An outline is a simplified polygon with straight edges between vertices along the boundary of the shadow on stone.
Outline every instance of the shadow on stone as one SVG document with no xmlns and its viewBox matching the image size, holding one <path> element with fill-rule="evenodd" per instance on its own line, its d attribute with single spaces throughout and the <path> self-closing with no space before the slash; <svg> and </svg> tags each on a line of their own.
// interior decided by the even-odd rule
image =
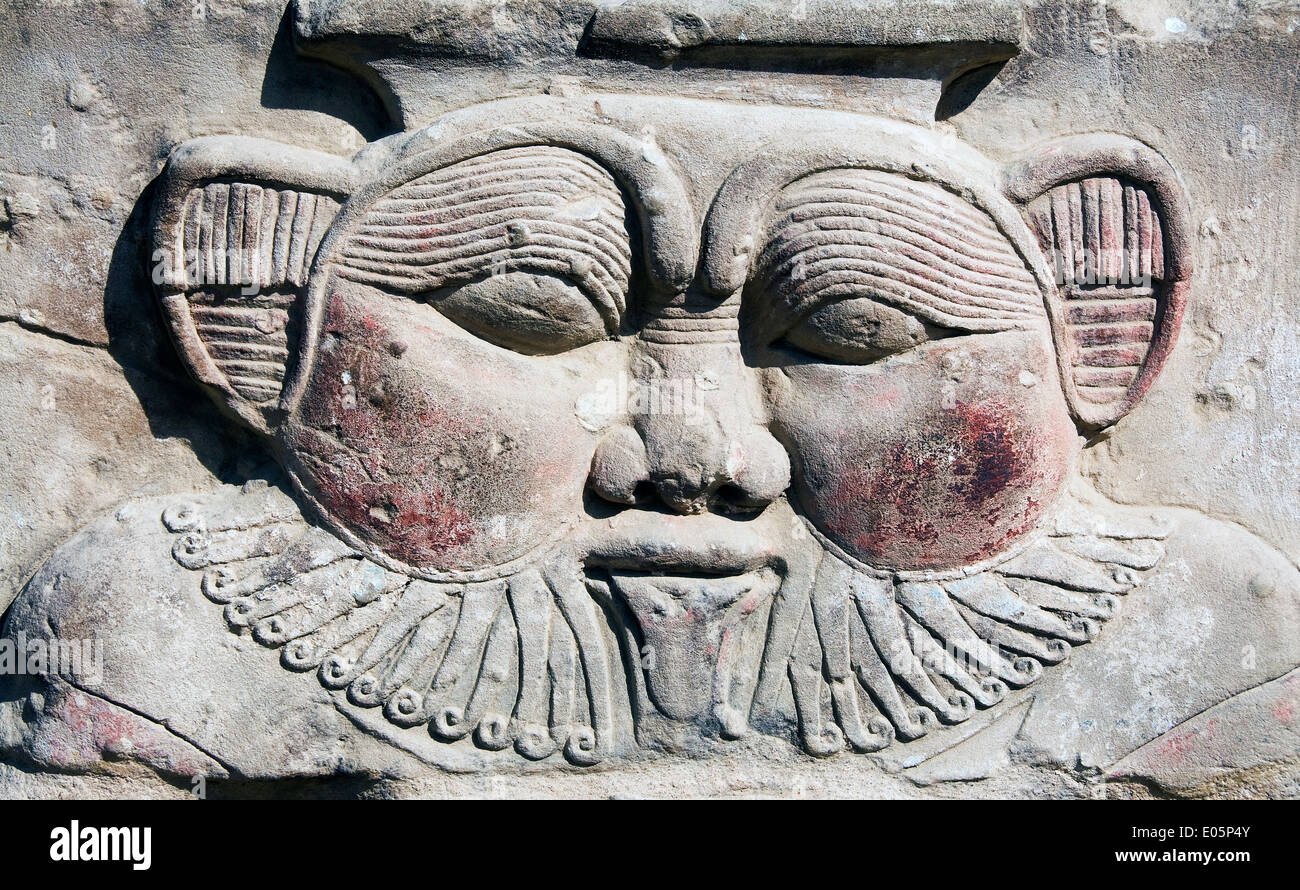
<svg viewBox="0 0 1300 890">
<path fill-rule="evenodd" d="M 271 49 L 262 83 L 261 102 L 264 107 L 310 110 L 336 117 L 356 128 L 368 142 L 398 131 L 383 103 L 373 90 L 349 73 L 324 62 L 299 55 L 294 45 L 292 8 L 288 8 L 282 19 Z"/>
</svg>

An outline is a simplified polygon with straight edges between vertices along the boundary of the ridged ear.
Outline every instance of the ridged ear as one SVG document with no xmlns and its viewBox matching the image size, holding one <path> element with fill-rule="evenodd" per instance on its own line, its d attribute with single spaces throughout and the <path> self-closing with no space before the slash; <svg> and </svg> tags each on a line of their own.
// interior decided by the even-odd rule
<svg viewBox="0 0 1300 890">
<path fill-rule="evenodd" d="M 265 432 L 274 424 L 281 387 L 297 346 L 303 293 L 320 240 L 354 186 L 354 167 L 345 159 L 263 140 L 239 137 L 208 137 L 187 142 L 172 152 L 161 179 L 153 222 L 153 279 L 174 339 L 189 370 L 228 409 L 258 431 Z"/>
<path fill-rule="evenodd" d="M 1146 393 L 1176 342 L 1192 270 L 1192 244 L 1186 194 L 1174 170 L 1153 149 L 1123 136 L 1092 134 L 1058 140 L 1036 148 L 1007 171 L 1006 193 L 1019 204 L 1043 251 L 1056 282 L 1049 297 L 1065 393 L 1077 423 L 1097 430 L 1115 423 Z"/>
</svg>

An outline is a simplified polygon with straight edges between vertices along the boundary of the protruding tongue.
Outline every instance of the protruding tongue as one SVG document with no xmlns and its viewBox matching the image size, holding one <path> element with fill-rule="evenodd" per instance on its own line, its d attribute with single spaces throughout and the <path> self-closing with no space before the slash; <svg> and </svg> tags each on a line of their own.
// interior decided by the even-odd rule
<svg viewBox="0 0 1300 890">
<path fill-rule="evenodd" d="M 679 721 L 698 717 L 708 710 L 725 629 L 730 608 L 749 593 L 768 586 L 764 572 L 724 577 L 678 577 L 610 571 L 611 589 L 624 600 L 639 622 L 644 644 L 641 657 L 650 697 L 664 714 Z"/>
</svg>

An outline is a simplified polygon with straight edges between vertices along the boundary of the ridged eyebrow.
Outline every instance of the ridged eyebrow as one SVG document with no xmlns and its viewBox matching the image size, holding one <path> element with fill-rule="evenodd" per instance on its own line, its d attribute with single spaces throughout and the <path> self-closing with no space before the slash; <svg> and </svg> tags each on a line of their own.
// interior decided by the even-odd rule
<svg viewBox="0 0 1300 890">
<path fill-rule="evenodd" d="M 787 186 L 774 201 L 767 243 L 758 259 L 756 281 L 784 311 L 800 318 L 829 300 L 853 296 L 872 296 L 941 326 L 978 331 L 1006 330 L 1047 318 L 1042 294 L 1024 261 L 986 213 L 940 186 L 881 171 L 844 169 L 810 175 Z"/>
<path fill-rule="evenodd" d="M 404 184 L 374 203 L 343 249 L 337 274 L 344 278 L 415 295 L 506 270 L 552 274 L 569 279 L 592 300 L 607 320 L 617 322 L 625 311 L 631 265 L 626 205 L 615 181 L 605 169 L 577 152 L 544 145 L 499 150 L 447 166 Z"/>
</svg>

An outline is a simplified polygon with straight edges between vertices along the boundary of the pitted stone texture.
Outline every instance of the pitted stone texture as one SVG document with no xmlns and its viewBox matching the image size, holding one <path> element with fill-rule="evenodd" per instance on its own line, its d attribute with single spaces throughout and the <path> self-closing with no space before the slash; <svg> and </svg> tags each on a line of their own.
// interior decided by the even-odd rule
<svg viewBox="0 0 1300 890">
<path fill-rule="evenodd" d="M 47 687 L 39 678 L 6 678 L 6 736 L 11 739 L 14 725 L 22 726 L 22 751 L 40 766 L 104 771 L 113 763 L 138 761 L 185 780 L 197 775 L 277 778 L 362 772 L 370 775 L 410 773 L 409 759 L 358 734 L 311 679 L 282 670 L 276 659 L 259 652 L 251 639 L 233 637 L 220 621 L 192 622 L 186 616 L 198 609 L 214 609 L 194 584 L 177 582 L 192 575 L 173 560 L 169 569 L 147 555 L 151 551 L 170 552 L 172 535 L 158 518 L 165 502 L 142 500 L 95 521 L 65 543 L 27 586 L 28 594 L 8 612 L 7 638 L 99 640 L 103 648 L 102 670 L 84 664 L 79 674 L 51 679 Z M 115 726 L 124 711 L 134 719 L 120 733 L 106 732 L 105 723 Z"/>
<path fill-rule="evenodd" d="M 19 14 L 21 90 L 49 92 L 2 186 L 12 407 L 6 581 L 18 597 L 5 616 L 0 734 L 7 794 L 169 793 L 199 776 L 242 794 L 295 782 L 320 794 L 599 793 L 614 775 L 645 794 L 691 782 L 703 793 L 1039 794 L 1093 796 L 1293 794 L 1297 617 L 1296 518 L 1278 490 L 1294 480 L 1284 388 L 1298 362 L 1287 338 L 1286 201 L 1294 202 L 1293 114 L 1273 75 L 1294 56 L 1296 23 L 1264 6 L 1170 8 L 1163 18 L 1133 4 L 630 1 L 626 3 L 338 2 L 221 8 L 254 24 L 238 47 L 204 29 L 207 6 L 184 26 L 149 9 L 101 8 L 117 25 L 150 23 L 128 46 L 130 84 L 49 51 L 58 40 L 38 13 Z M 35 663 L 26 644 L 95 638 L 104 648 L 95 670 Z M 1209 98 L 1195 109 L 1171 98 L 1199 77 Z M 222 66 L 265 73 L 261 83 L 211 77 Z"/>
<path fill-rule="evenodd" d="M 121 367 L 101 350 L 39 335 L 10 322 L 0 324 L 0 401 L 15 408 L 7 415 L 4 445 L 5 483 L 0 488 L 0 602 L 8 606 L 41 560 L 71 532 L 132 494 L 163 492 L 179 482 L 190 489 L 211 484 L 212 470 L 236 464 L 236 449 L 213 428 L 217 415 L 177 394 L 178 379 Z"/>
</svg>

